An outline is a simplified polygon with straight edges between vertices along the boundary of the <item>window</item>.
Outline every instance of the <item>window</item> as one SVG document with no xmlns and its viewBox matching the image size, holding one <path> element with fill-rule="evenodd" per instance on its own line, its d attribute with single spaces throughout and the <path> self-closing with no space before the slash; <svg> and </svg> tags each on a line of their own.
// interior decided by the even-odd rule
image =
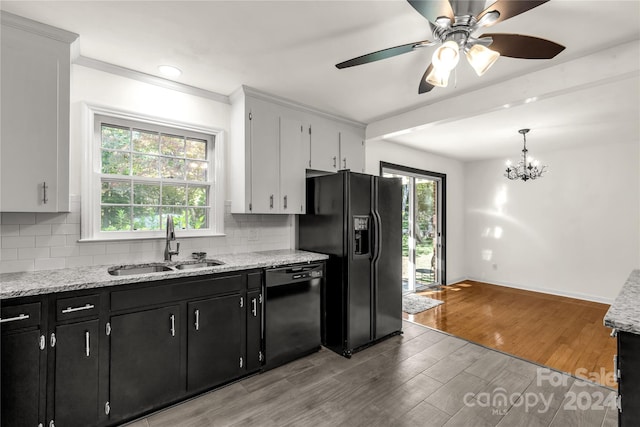
<svg viewBox="0 0 640 427">
<path fill-rule="evenodd" d="M 217 214 L 216 191 L 216 134 L 144 120 L 135 120 L 130 117 L 124 117 L 93 114 L 93 137 L 91 153 L 93 167 L 89 178 L 90 190 L 83 196 L 83 220 L 87 205 L 90 226 L 83 226 L 82 240 L 123 239 L 164 237 L 167 216 L 172 214 L 176 230 L 182 230 L 182 237 L 220 234 L 221 225 L 216 223 Z"/>
</svg>

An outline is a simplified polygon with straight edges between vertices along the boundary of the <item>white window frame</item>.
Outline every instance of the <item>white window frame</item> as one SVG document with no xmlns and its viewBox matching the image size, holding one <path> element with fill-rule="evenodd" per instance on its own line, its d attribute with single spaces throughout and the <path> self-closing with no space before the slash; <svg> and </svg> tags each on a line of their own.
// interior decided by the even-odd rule
<svg viewBox="0 0 640 427">
<path fill-rule="evenodd" d="M 81 232 L 80 241 L 99 241 L 136 240 L 165 238 L 166 230 L 114 231 L 105 232 L 101 230 L 100 206 L 101 202 L 101 143 L 100 136 L 96 129 L 96 115 L 111 117 L 143 124 L 173 128 L 179 131 L 194 132 L 211 136 L 213 142 L 211 150 L 214 159 L 210 159 L 209 169 L 214 171 L 208 175 L 211 190 L 209 196 L 209 201 L 214 207 L 209 206 L 209 228 L 203 229 L 176 229 L 177 238 L 193 237 L 224 236 L 224 172 L 223 168 L 225 155 L 224 148 L 224 130 L 168 120 L 94 105 L 83 104 L 84 139 L 82 144 L 81 197 Z"/>
</svg>

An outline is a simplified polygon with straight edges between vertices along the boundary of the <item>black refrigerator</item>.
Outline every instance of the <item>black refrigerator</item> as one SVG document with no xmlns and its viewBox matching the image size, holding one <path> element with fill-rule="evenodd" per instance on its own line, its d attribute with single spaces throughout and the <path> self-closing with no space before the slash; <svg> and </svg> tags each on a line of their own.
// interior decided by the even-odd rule
<svg viewBox="0 0 640 427">
<path fill-rule="evenodd" d="M 401 216 L 402 198 L 401 179 L 387 178 L 355 173 L 345 170 L 332 174 L 306 178 L 307 214 L 299 216 L 298 248 L 329 255 L 322 297 L 322 342 L 324 346 L 347 357 L 356 351 L 387 337 L 401 333 L 402 326 L 402 221 Z"/>
</svg>

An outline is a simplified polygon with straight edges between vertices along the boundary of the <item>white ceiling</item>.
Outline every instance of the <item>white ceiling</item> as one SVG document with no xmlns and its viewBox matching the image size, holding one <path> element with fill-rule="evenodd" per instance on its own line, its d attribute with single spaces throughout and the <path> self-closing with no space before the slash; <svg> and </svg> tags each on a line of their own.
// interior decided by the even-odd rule
<svg viewBox="0 0 640 427">
<path fill-rule="evenodd" d="M 491 27 L 490 32 L 520 33 L 550 39 L 566 46 L 566 50 L 552 60 L 525 60 L 502 58 L 482 77 L 477 77 L 463 60 L 458 67 L 456 84 L 421 95 L 417 94 L 418 82 L 430 60 L 434 48 L 427 48 L 386 60 L 342 70 L 335 69 L 335 63 L 384 48 L 431 38 L 427 21 L 404 0 L 368 1 L 152 1 L 1 1 L 1 9 L 80 34 L 80 55 L 158 76 L 157 65 L 171 63 L 184 71 L 177 81 L 228 96 L 242 84 L 370 125 L 419 108 L 437 112 L 441 104 L 457 100 L 464 105 L 465 95 L 472 92 L 500 93 L 503 82 L 528 75 L 528 100 L 539 82 L 535 78 L 546 71 L 567 80 L 564 66 L 594 52 L 640 39 L 640 1 L 553 0 L 525 13 Z M 463 160 L 470 160 L 501 156 L 519 149 L 518 128 L 531 127 L 530 150 L 564 147 L 581 143 L 603 143 L 602 135 L 616 135 L 616 139 L 640 140 L 638 125 L 640 51 L 631 50 L 619 76 L 584 69 L 575 89 L 568 78 L 566 90 L 541 95 L 537 102 L 523 103 L 522 96 L 512 89 L 514 108 L 499 108 L 488 102 L 471 114 L 456 115 L 455 119 L 431 121 L 426 114 L 422 124 L 394 125 L 395 136 L 386 139 Z M 413 130 L 402 135 L 405 126 Z M 586 84 L 592 74 L 593 85 Z"/>
</svg>

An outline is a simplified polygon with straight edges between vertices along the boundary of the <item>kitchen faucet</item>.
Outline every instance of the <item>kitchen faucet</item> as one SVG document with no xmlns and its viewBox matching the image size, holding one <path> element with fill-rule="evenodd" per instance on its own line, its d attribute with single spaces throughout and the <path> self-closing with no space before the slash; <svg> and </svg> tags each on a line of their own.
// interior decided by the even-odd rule
<svg viewBox="0 0 640 427">
<path fill-rule="evenodd" d="M 167 215 L 166 234 L 166 242 L 164 254 L 164 261 L 171 261 L 171 256 L 179 254 L 180 243 L 178 241 L 175 250 L 171 250 L 171 242 L 176 240 L 175 236 L 173 216 L 171 215 Z"/>
</svg>

